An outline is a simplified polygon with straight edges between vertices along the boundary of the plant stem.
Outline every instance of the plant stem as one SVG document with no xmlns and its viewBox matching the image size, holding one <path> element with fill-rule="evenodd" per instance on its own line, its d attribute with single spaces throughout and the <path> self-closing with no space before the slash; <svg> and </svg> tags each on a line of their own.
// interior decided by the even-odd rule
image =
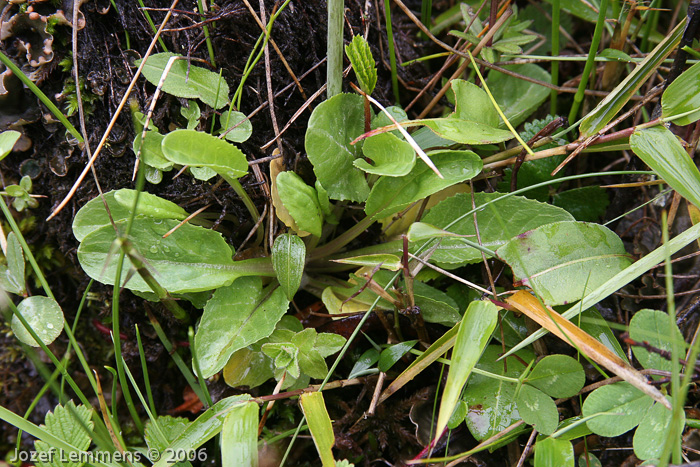
<svg viewBox="0 0 700 467">
<path fill-rule="evenodd" d="M 328 17 L 327 40 L 327 98 L 330 98 L 342 92 L 342 75 L 343 53 L 343 32 L 344 26 L 343 22 L 344 12 L 344 0 L 328 0 Z"/>
<path fill-rule="evenodd" d="M 213 46 L 210 37 L 208 27 L 205 23 L 202 27 L 205 38 L 208 51 L 212 67 L 216 68 L 216 65 L 214 55 Z M 203 0 L 197 0 L 200 13 L 205 13 L 204 4 Z M 205 18 L 204 16 L 199 16 L 203 21 Z"/>
<path fill-rule="evenodd" d="M 551 54 L 553 57 L 559 55 L 560 43 L 560 33 L 559 29 L 560 21 L 560 0 L 552 0 L 552 23 Z M 559 68 L 559 62 L 555 60 L 551 65 L 551 82 L 554 86 L 558 86 Z M 550 115 L 557 115 L 557 104 L 558 92 L 553 88 L 550 95 Z"/>
<path fill-rule="evenodd" d="M 385 14 L 385 18 L 387 33 L 388 48 L 391 70 L 392 87 L 396 104 L 400 104 L 400 98 L 398 85 L 397 72 L 396 58 L 394 44 L 392 23 L 391 21 L 390 0 L 384 0 Z"/>
<path fill-rule="evenodd" d="M 608 8 L 609 0 L 601 0 L 598 17 L 592 42 L 590 46 L 588 57 L 583 72 L 568 118 L 569 122 L 573 122 L 577 119 L 578 112 L 584 97 L 584 93 L 591 73 L 594 69 L 595 57 L 597 50 L 599 46 L 605 24 L 606 13 Z"/>
<path fill-rule="evenodd" d="M 328 243 L 310 252 L 307 259 L 308 262 L 329 256 L 341 249 L 367 229 L 376 220 L 371 215 L 363 219 L 352 227 Z"/>
<path fill-rule="evenodd" d="M 237 179 L 224 174 L 220 174 L 233 189 L 236 194 L 240 197 L 253 219 L 253 223 L 258 223 L 260 216 L 259 211 L 240 183 Z M 258 244 L 262 243 L 264 236 L 264 229 L 261 223 L 257 229 L 256 241 Z"/>
</svg>

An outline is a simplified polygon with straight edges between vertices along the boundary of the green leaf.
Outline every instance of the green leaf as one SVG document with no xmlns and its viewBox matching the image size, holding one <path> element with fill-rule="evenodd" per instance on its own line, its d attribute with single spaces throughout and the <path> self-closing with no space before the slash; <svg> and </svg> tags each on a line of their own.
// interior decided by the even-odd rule
<svg viewBox="0 0 700 467">
<path fill-rule="evenodd" d="M 195 179 L 203 181 L 207 181 L 216 176 L 217 172 L 212 169 L 208 167 L 190 167 L 189 169 L 191 174 Z"/>
<path fill-rule="evenodd" d="M 476 122 L 492 127 L 497 127 L 499 123 L 499 117 L 488 95 L 484 90 L 472 83 L 461 79 L 455 79 L 451 81 L 451 88 L 454 94 L 455 104 L 455 110 L 451 117 L 463 120 L 468 120 Z"/>
<path fill-rule="evenodd" d="M 187 106 L 183 105 L 180 109 L 180 113 L 187 121 L 187 126 L 186 128 L 191 130 L 196 128 L 199 124 L 199 120 L 201 117 L 201 111 L 196 101 L 190 100 L 187 102 Z"/>
<path fill-rule="evenodd" d="M 409 228 L 407 235 L 409 242 L 415 242 L 437 238 L 454 237 L 460 237 L 460 235 L 444 230 L 423 222 L 413 222 Z"/>
<path fill-rule="evenodd" d="M 633 61 L 631 57 L 623 51 L 617 49 L 607 48 L 596 55 L 599 57 L 606 58 L 622 62 L 626 62 L 628 63 Z"/>
<path fill-rule="evenodd" d="M 259 406 L 254 402 L 251 401 L 234 407 L 225 417 L 221 431 L 221 454 L 222 465 L 231 466 L 258 466 L 258 448 L 257 444 L 258 434 L 258 420 Z"/>
<path fill-rule="evenodd" d="M 495 305 L 487 301 L 474 301 L 468 307 L 460 324 L 451 360 L 450 368 L 444 390 L 439 412 L 436 431 L 436 437 L 440 437 L 447 423 L 455 408 L 463 388 L 473 369 L 484 351 L 498 320 L 498 312 Z"/>
<path fill-rule="evenodd" d="M 73 220 L 72 228 L 74 235 L 78 241 L 82 242 L 88 234 L 104 226 L 111 225 L 109 217 L 105 209 L 102 198 L 98 196 L 87 203 L 80 209 Z M 110 210 L 112 217 L 115 222 L 130 218 L 131 206 L 126 207 L 117 202 L 115 198 L 115 194 L 117 190 L 104 193 L 104 199 Z"/>
<path fill-rule="evenodd" d="M 513 127 L 517 127 L 536 111 L 549 96 L 550 92 L 548 88 L 493 70 L 488 75 L 486 82 L 500 108 Z M 550 74 L 538 65 L 532 64 L 504 66 L 508 70 L 541 81 L 549 83 L 551 79 Z M 501 128 L 506 124 L 501 123 Z"/>
<path fill-rule="evenodd" d="M 23 295 L 26 293 L 25 282 L 25 262 L 23 250 L 14 232 L 10 232 L 7 238 L 7 249 L 6 253 L 7 267 L 3 266 L 0 275 L 0 283 L 5 291 L 19 295 Z"/>
<path fill-rule="evenodd" d="M 189 215 L 185 210 L 176 204 L 152 194 L 145 192 L 138 194 L 137 190 L 125 189 L 114 191 L 114 199 L 125 209 L 132 211 L 137 194 L 138 198 L 137 212 L 139 216 L 148 216 L 159 219 L 173 219 L 182 220 L 186 219 Z"/>
<path fill-rule="evenodd" d="M 162 150 L 162 141 L 164 136 L 156 131 L 149 130 L 146 134 L 146 137 L 143 144 L 141 144 L 142 133 L 137 134 L 133 143 L 133 150 L 136 155 L 141 148 L 140 159 L 147 165 L 158 169 L 167 171 L 173 168 L 173 163 L 164 156 Z"/>
<path fill-rule="evenodd" d="M 227 397 L 219 401 L 200 415 L 192 422 L 188 426 L 183 432 L 162 451 L 162 455 L 152 467 L 168 467 L 176 463 L 181 453 L 201 447 L 207 441 L 221 432 L 224 421 L 233 408 L 244 403 L 251 398 L 248 394 Z"/>
<path fill-rule="evenodd" d="M 681 195 L 696 206 L 700 206 L 700 173 L 695 164 L 683 147 L 677 137 L 666 128 L 660 126 L 636 131 L 630 138 L 630 146 L 637 155 L 668 184 Z"/>
<path fill-rule="evenodd" d="M 644 309 L 637 312 L 632 318 L 629 325 L 629 337 L 638 342 L 648 342 L 651 346 L 671 353 L 674 339 L 679 349 L 685 349 L 685 342 L 679 328 L 674 324 L 672 332 L 669 328 L 669 317 L 667 313 L 658 310 Z M 651 352 L 643 347 L 639 346 L 632 346 L 632 351 L 639 362 L 645 369 L 653 369 L 671 372 L 673 368 L 672 362 L 655 352 Z"/>
<path fill-rule="evenodd" d="M 662 119 L 667 120 L 674 116 L 691 111 L 696 111 L 689 115 L 673 120 L 673 123 L 681 126 L 688 125 L 700 119 L 700 63 L 696 63 L 673 81 L 663 93 L 661 102 L 662 108 Z"/>
<path fill-rule="evenodd" d="M 378 367 L 380 371 L 385 373 L 389 371 L 394 364 L 398 362 L 401 358 L 413 348 L 418 341 L 416 340 L 411 340 L 392 345 L 383 350 L 382 351 L 379 357 L 379 362 Z"/>
<path fill-rule="evenodd" d="M 357 377 L 366 375 L 371 373 L 375 373 L 379 370 L 375 369 L 370 370 L 373 365 L 379 361 L 380 353 L 376 348 L 370 348 L 362 354 L 358 360 L 355 363 L 349 374 L 348 379 L 352 379 Z"/>
<path fill-rule="evenodd" d="M 571 442 L 566 440 L 551 438 L 545 438 L 537 441 L 535 445 L 534 467 L 575 467 L 575 459 L 573 446 Z"/>
<path fill-rule="evenodd" d="M 274 377 L 272 362 L 263 354 L 259 348 L 252 349 L 257 346 L 250 346 L 239 350 L 234 353 L 226 364 L 223 370 L 223 376 L 227 385 L 234 387 L 245 386 L 249 388 L 254 388 L 261 385 L 270 379 Z"/>
<path fill-rule="evenodd" d="M 28 193 L 27 192 L 24 188 L 19 185 L 9 185 L 5 187 L 5 191 L 9 196 L 17 198 L 21 198 L 25 197 Z"/>
<path fill-rule="evenodd" d="M 500 323 L 499 327 L 494 332 L 493 337 L 510 348 L 516 345 L 529 335 L 523 316 L 515 316 L 513 312 L 506 310 L 501 310 Z"/>
<path fill-rule="evenodd" d="M 229 284 L 236 278 L 244 275 L 257 274 L 269 275 L 272 271 L 245 271 L 247 264 L 258 264 L 261 260 L 232 261 L 233 252 L 220 233 L 188 224 L 182 225 L 169 236 L 163 239 L 163 235 L 180 223 L 176 221 L 147 218 L 136 218 L 131 229 L 131 242 L 143 259 L 148 269 L 161 286 L 172 293 L 196 292 L 210 290 Z M 78 258 L 85 272 L 94 279 L 109 285 L 113 285 L 119 252 L 114 245 L 115 233 L 110 224 L 97 229 L 85 237 L 78 249 Z M 129 289 L 142 292 L 151 292 L 152 290 L 139 274 L 134 274 L 126 284 Z M 128 279 L 126 272 L 131 267 L 130 260 L 125 256 L 122 280 Z M 119 221 L 116 227 L 123 229 L 126 221 Z"/>
<path fill-rule="evenodd" d="M 486 439 L 498 433 L 520 419 L 515 400 L 516 384 L 488 377 L 478 374 L 473 374 L 470 378 L 462 399 L 468 404 L 468 413 L 465 421 L 472 435 L 479 441 Z M 498 362 L 502 352 L 502 346 L 491 345 L 486 348 L 476 367 L 489 372 L 514 378 L 518 378 L 525 369 L 527 365 L 534 357 L 531 351 L 525 349 L 518 353 L 519 358 L 509 358 Z M 507 360 L 507 372 L 504 366 Z"/>
<path fill-rule="evenodd" d="M 207 133 L 190 130 L 175 130 L 165 136 L 162 142 L 162 151 L 166 158 L 175 164 L 209 168 L 223 176 L 231 178 L 238 178 L 246 174 L 248 170 L 248 164 L 245 156 L 237 147 Z"/>
<path fill-rule="evenodd" d="M 598 224 L 563 221 L 542 226 L 513 238 L 497 250 L 497 256 L 511 266 L 517 283 L 531 287 L 547 305 L 558 305 L 571 303 L 581 298 L 630 265 L 632 261 L 627 254 L 620 238 L 607 228 Z"/>
<path fill-rule="evenodd" d="M 68 401 L 65 406 L 57 405 L 52 412 L 47 413 L 43 427 L 46 431 L 79 450 L 87 451 L 91 443 L 91 437 L 94 424 L 91 420 L 92 410 L 82 405 L 77 405 L 72 401 Z M 45 459 L 53 459 L 53 462 L 39 462 L 38 465 L 52 466 L 57 465 L 68 467 L 76 467 L 83 464 L 76 462 L 57 463 L 58 459 L 69 459 L 69 454 L 59 448 L 59 450 L 43 441 L 37 439 L 35 446 L 38 456 L 46 456 Z"/>
<path fill-rule="evenodd" d="M 662 454 L 664 443 L 671 429 L 672 417 L 672 412 L 659 403 L 655 403 L 653 407 L 644 415 L 633 437 L 633 446 L 635 455 L 642 460 L 657 459 Z M 685 417 L 685 413 L 681 411 L 682 422 L 684 425 Z M 671 403 L 671 398 L 667 396 L 667 398 Z"/>
<path fill-rule="evenodd" d="M 313 440 L 321 459 L 323 467 L 335 467 L 335 462 L 332 450 L 335 440 L 332 424 L 326 408 L 322 392 L 303 393 L 300 398 L 301 407 L 308 424 Z"/>
<path fill-rule="evenodd" d="M 279 343 L 273 342 L 271 343 L 266 343 L 262 345 L 262 352 L 273 360 L 275 368 L 275 378 L 279 380 L 286 373 L 293 378 L 299 378 L 301 373 L 299 362 L 299 350 L 297 346 L 290 343 Z"/>
<path fill-rule="evenodd" d="M 218 74 L 197 66 L 184 59 L 178 59 L 172 66 L 164 82 L 162 90 L 167 93 L 178 97 L 192 99 L 197 98 L 212 108 L 219 109 L 228 103 L 229 87 L 225 80 Z M 149 56 L 142 70 L 143 76 L 152 84 L 157 86 L 170 58 L 179 55 L 167 52 Z M 140 65 L 141 60 L 136 60 L 136 66 Z"/>
<path fill-rule="evenodd" d="M 441 324 L 445 326 L 451 327 L 458 323 L 461 319 L 457 303 L 445 293 L 422 282 L 415 281 L 413 285 L 413 290 L 415 302 L 420 309 L 421 314 L 425 322 Z"/>
<path fill-rule="evenodd" d="M 342 259 L 332 260 L 332 261 L 343 264 L 348 264 L 371 267 L 372 268 L 381 265 L 381 268 L 393 271 L 397 271 L 402 268 L 401 260 L 396 255 L 388 254 L 373 254 L 369 255 L 365 255 L 344 258 Z"/>
<path fill-rule="evenodd" d="M 279 282 L 289 301 L 292 300 L 301 283 L 306 256 L 306 247 L 304 243 L 298 236 L 289 234 L 281 234 L 276 238 L 271 252 L 272 256 L 272 263 Z"/>
<path fill-rule="evenodd" d="M 220 371 L 226 364 L 233 353 L 272 334 L 277 323 L 286 312 L 289 304 L 282 289 L 263 289 L 261 277 L 254 276 L 238 278 L 231 285 L 217 289 L 205 307 L 203 314 L 195 335 L 195 347 L 199 355 L 201 377 L 208 378 Z"/>
<path fill-rule="evenodd" d="M 626 382 L 620 382 L 595 389 L 586 399 L 582 407 L 582 414 L 586 417 L 597 414 L 603 414 L 587 421 L 588 427 L 596 434 L 601 436 L 612 437 L 618 436 L 636 427 L 652 406 L 654 400 Z"/>
<path fill-rule="evenodd" d="M 408 175 L 401 177 L 381 177 L 375 184 L 366 202 L 365 212 L 368 216 L 385 217 L 400 211 L 414 202 L 420 200 L 454 184 L 468 180 L 477 175 L 482 169 L 481 159 L 471 151 L 437 151 L 430 154 L 432 160 L 442 174 L 444 178 L 439 178 L 436 173 L 424 163 L 418 162 Z"/>
<path fill-rule="evenodd" d="M 677 46 L 683 33 L 685 21 L 681 21 L 669 35 L 665 37 L 627 77 L 581 121 L 579 129 L 581 138 L 589 137 L 599 132 L 611 121 L 637 91 L 642 84 L 646 82 L 649 76 L 656 72 L 659 65 Z"/>
<path fill-rule="evenodd" d="M 149 448 L 157 449 L 161 453 L 172 440 L 176 439 L 187 427 L 190 421 L 183 417 L 173 417 L 166 415 L 157 416 L 156 423 L 148 421 L 144 431 L 144 438 Z"/>
<path fill-rule="evenodd" d="M 377 73 L 376 64 L 372 55 L 369 45 L 365 39 L 359 35 L 355 35 L 350 43 L 345 47 L 345 51 L 351 63 L 361 89 L 367 94 L 372 94 L 377 82 Z"/>
<path fill-rule="evenodd" d="M 313 165 L 317 179 L 327 191 L 330 199 L 364 202 L 369 194 L 369 187 L 362 171 L 353 166 L 353 161 L 361 155 L 360 145 L 349 144 L 364 132 L 364 106 L 362 97 L 354 94 L 341 93 L 325 101 L 316 107 L 310 117 L 305 138 L 305 146 L 309 159 Z"/>
<path fill-rule="evenodd" d="M 407 126 L 424 125 L 434 132 L 439 137 L 462 144 L 477 145 L 500 143 L 512 139 L 514 135 L 509 131 L 500 129 L 478 122 L 452 117 L 441 118 L 414 120 L 403 124 Z"/>
<path fill-rule="evenodd" d="M 252 134 L 253 129 L 250 121 L 246 115 L 237 111 L 224 111 L 219 118 L 221 126 L 221 133 L 223 133 L 225 129 L 234 128 L 225 134 L 225 139 L 232 142 L 241 143 L 247 141 Z"/>
<path fill-rule="evenodd" d="M 64 315 L 59 305 L 54 299 L 43 296 L 32 296 L 24 299 L 17 306 L 18 311 L 45 345 L 49 345 L 61 334 L 64 324 Z M 21 342 L 33 347 L 39 347 L 39 345 L 25 328 L 17 316 L 12 316 L 12 331 Z"/>
<path fill-rule="evenodd" d="M 482 245 L 490 249 L 496 249 L 515 236 L 543 225 L 558 221 L 570 221 L 574 218 L 563 209 L 518 196 L 503 197 L 502 193 L 474 193 L 475 206 L 483 208 L 476 213 Z M 434 207 L 423 217 L 422 221 L 461 235 L 476 235 L 473 215 L 467 213 L 473 210 L 471 194 L 459 194 L 443 201 Z M 434 253 L 431 260 L 440 263 L 462 264 L 482 261 L 482 253 L 458 239 L 444 238 Z M 459 219 L 454 225 L 449 225 Z"/>
<path fill-rule="evenodd" d="M 318 237 L 321 236 L 323 224 L 323 215 L 316 190 L 305 183 L 300 176 L 293 172 L 289 171 L 279 173 L 276 180 L 279 197 L 282 203 L 301 230 L 306 231 Z"/>
<path fill-rule="evenodd" d="M 573 358 L 565 355 L 551 355 L 545 357 L 537 363 L 524 382 L 540 390 L 549 396 L 556 398 L 567 398 L 576 395 L 583 387 L 585 383 L 585 373 L 581 364 Z"/>
<path fill-rule="evenodd" d="M 291 341 L 299 350 L 298 355 L 298 359 L 300 370 L 305 374 L 313 378 L 320 379 L 325 378 L 328 372 L 328 368 L 322 355 L 315 349 L 315 345 L 318 335 L 315 330 L 311 328 L 307 328 L 302 331 L 297 333 L 292 337 Z"/>
<path fill-rule="evenodd" d="M 592 222 L 596 222 L 604 215 L 609 204 L 609 199 L 605 189 L 598 186 L 589 186 L 585 187 L 576 188 L 558 193 L 553 196 L 552 204 L 566 210 L 573 215 L 577 221 Z"/>
<path fill-rule="evenodd" d="M 626 353 L 622 348 L 617 338 L 608 325 L 600 313 L 594 308 L 590 308 L 580 313 L 580 328 L 600 342 L 625 362 L 629 363 Z"/>
<path fill-rule="evenodd" d="M 363 154 L 373 162 L 371 163 L 361 158 L 354 160 L 353 165 L 367 173 L 396 177 L 407 175 L 413 168 L 416 161 L 415 152 L 411 145 L 390 133 L 383 133 L 366 139 L 363 145 Z"/>
<path fill-rule="evenodd" d="M 528 424 L 533 426 L 539 433 L 546 435 L 551 435 L 557 428 L 559 421 L 559 416 L 556 405 L 550 397 L 540 390 L 528 385 L 522 385 L 516 400 L 518 411 L 523 421 Z"/>
<path fill-rule="evenodd" d="M 0 133 L 0 160 L 4 159 L 13 149 L 14 146 L 21 136 L 20 132 L 13 130 L 8 130 Z"/>
</svg>

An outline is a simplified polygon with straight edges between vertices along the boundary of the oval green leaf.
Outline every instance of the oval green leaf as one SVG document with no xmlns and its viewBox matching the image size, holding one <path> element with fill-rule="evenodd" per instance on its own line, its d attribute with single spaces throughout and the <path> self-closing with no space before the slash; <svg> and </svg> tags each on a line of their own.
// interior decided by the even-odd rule
<svg viewBox="0 0 700 467">
<path fill-rule="evenodd" d="M 538 389 L 528 385 L 522 385 L 516 400 L 518 411 L 523 421 L 528 424 L 533 426 L 537 431 L 545 435 L 551 435 L 557 428 L 559 421 L 559 416 L 556 405 L 550 397 Z"/>
<path fill-rule="evenodd" d="M 369 187 L 362 171 L 353 166 L 353 161 L 361 156 L 360 144 L 354 145 L 349 144 L 364 132 L 364 105 L 362 97 L 358 95 L 341 93 L 325 101 L 315 108 L 310 118 L 305 138 L 305 146 L 309 159 L 313 165 L 318 180 L 327 191 L 330 199 L 364 202 L 369 194 Z"/>
<path fill-rule="evenodd" d="M 671 353 L 674 339 L 679 349 L 684 352 L 686 343 L 680 331 L 674 322 L 672 332 L 669 328 L 669 315 L 659 310 L 644 309 L 637 312 L 632 318 L 629 325 L 629 332 L 630 338 L 638 342 L 648 342 L 651 346 Z M 645 369 L 653 369 L 672 372 L 674 365 L 667 359 L 655 352 L 651 352 L 643 347 L 634 345 L 631 349 L 639 362 Z"/>
<path fill-rule="evenodd" d="M 469 120 L 464 120 L 459 118 L 449 117 L 447 118 L 442 118 L 415 120 L 405 123 L 406 126 L 424 125 L 434 132 L 439 137 L 462 144 L 478 145 L 499 143 L 510 140 L 514 137 L 510 131 L 497 128 L 481 123 Z"/>
<path fill-rule="evenodd" d="M 540 390 L 549 396 L 557 398 L 566 398 L 574 396 L 582 389 L 585 382 L 585 373 L 581 364 L 576 360 L 571 357 L 564 355 L 551 355 L 545 357 L 537 363 L 525 381 L 532 386 Z"/>
<path fill-rule="evenodd" d="M 139 215 L 163 219 L 172 219 L 183 220 L 187 218 L 189 214 L 184 209 L 172 202 L 146 192 L 141 192 L 138 197 L 137 211 Z M 122 189 L 114 192 L 114 198 L 124 209 L 132 210 L 138 193 L 136 190 L 126 189 Z"/>
<path fill-rule="evenodd" d="M 575 459 L 573 446 L 571 442 L 566 440 L 551 438 L 545 438 L 536 442 L 535 446 L 534 467 L 575 467 Z"/>
<path fill-rule="evenodd" d="M 133 143 L 133 149 L 135 154 L 138 154 L 139 149 L 141 150 L 140 159 L 149 166 L 162 170 L 168 171 L 173 167 L 173 163 L 164 156 L 162 150 L 162 141 L 164 136 L 156 131 L 147 131 L 145 140 L 143 144 L 141 144 L 142 133 L 137 134 Z"/>
<path fill-rule="evenodd" d="M 542 103 L 549 97 L 550 92 L 548 88 L 525 80 L 492 70 L 488 76 L 486 82 L 500 108 L 513 127 L 517 127 L 539 108 Z M 506 69 L 531 78 L 548 83 L 551 81 L 551 76 L 547 71 L 535 64 L 505 66 Z M 500 122 L 501 127 L 505 126 L 504 122 Z"/>
<path fill-rule="evenodd" d="M 281 234 L 275 240 L 272 249 L 272 264 L 281 287 L 284 291 L 289 301 L 292 300 L 301 283 L 306 256 L 306 247 L 304 243 L 298 236 L 289 234 Z"/>
<path fill-rule="evenodd" d="M 481 88 L 470 82 L 459 79 L 451 80 L 451 88 L 454 94 L 455 104 L 455 110 L 451 117 L 481 123 L 490 127 L 497 127 L 499 123 L 499 117 L 487 93 Z"/>
<path fill-rule="evenodd" d="M 587 397 L 582 407 L 582 414 L 587 417 L 597 414 L 603 414 L 587 421 L 587 425 L 595 434 L 608 437 L 615 437 L 627 432 L 637 426 L 651 407 L 654 401 L 649 397 L 628 383 L 622 382 L 598 388 Z"/>
<path fill-rule="evenodd" d="M 162 151 L 166 158 L 175 164 L 209 168 L 226 177 L 233 178 L 239 178 L 247 173 L 248 167 L 245 155 L 235 146 L 207 133 L 191 130 L 181 130 L 173 131 L 165 136 L 162 142 Z"/>
<path fill-rule="evenodd" d="M 216 109 L 220 108 L 228 103 L 229 87 L 225 80 L 218 74 L 192 64 L 185 59 L 178 59 L 172 66 L 163 84 L 162 91 L 180 98 L 197 98 L 206 104 Z M 157 86 L 170 58 L 179 55 L 167 52 L 149 56 L 142 70 L 143 76 L 152 84 Z M 137 60 L 135 64 L 140 65 L 141 60 Z"/>
<path fill-rule="evenodd" d="M 498 312 L 496 306 L 490 302 L 484 301 L 474 301 L 468 306 L 460 325 L 452 355 L 450 367 L 439 411 L 436 432 L 436 437 L 440 437 L 447 425 L 448 421 L 454 410 L 460 395 L 474 367 L 479 360 L 489 340 L 498 320 Z"/>
<path fill-rule="evenodd" d="M 539 227 L 513 238 L 497 250 L 497 255 L 513 269 L 514 277 L 521 284 L 531 287 L 547 305 L 558 305 L 570 303 L 580 299 L 630 265 L 632 261 L 627 254 L 620 238 L 606 227 L 597 224 L 578 222 L 558 222 Z"/>
<path fill-rule="evenodd" d="M 659 403 L 655 403 L 654 406 L 645 415 L 634 434 L 633 443 L 634 452 L 636 456 L 643 460 L 656 459 L 662 454 L 664 444 L 663 440 L 667 438 L 668 434 L 671 429 L 672 416 L 672 412 Z M 685 415 L 684 411 L 680 411 L 682 419 L 684 423 Z M 667 396 L 667 398 L 671 403 L 671 398 Z"/>
<path fill-rule="evenodd" d="M 201 377 L 209 378 L 222 369 L 234 353 L 272 334 L 277 323 L 286 312 L 289 304 L 282 289 L 263 289 L 261 277 L 240 277 L 230 285 L 217 289 L 205 308 L 195 335 L 195 342 L 200 364 Z"/>
<path fill-rule="evenodd" d="M 0 133 L 0 160 L 4 159 L 12 150 L 15 144 L 21 136 L 20 132 L 13 130 L 8 130 Z"/>
<path fill-rule="evenodd" d="M 474 205 L 481 209 L 476 213 L 482 245 L 490 249 L 496 249 L 513 237 L 527 231 L 549 223 L 560 221 L 573 221 L 573 217 L 563 209 L 523 197 L 513 196 L 504 197 L 502 193 L 474 193 Z M 471 194 L 459 194 L 443 201 L 434 207 L 423 217 L 422 221 L 457 234 L 476 236 L 473 215 L 469 214 L 472 210 L 472 201 Z M 482 253 L 459 239 L 443 238 L 432 256 L 432 260 L 439 263 L 462 264 L 477 262 L 482 260 Z"/>
<path fill-rule="evenodd" d="M 384 133 L 368 138 L 363 145 L 363 154 L 373 162 L 371 163 L 362 158 L 358 158 L 353 162 L 354 166 L 368 173 L 396 177 L 407 175 L 413 168 L 416 161 L 415 152 L 411 145 L 390 133 Z"/>
<path fill-rule="evenodd" d="M 300 230 L 308 232 L 316 236 L 321 236 L 323 224 L 323 215 L 316 190 L 305 183 L 300 176 L 293 172 L 288 171 L 279 173 L 276 180 L 277 192 L 282 203 L 298 226 Z"/>
<path fill-rule="evenodd" d="M 248 117 L 241 112 L 235 111 L 224 111 L 219 118 L 221 126 L 221 132 L 223 133 L 225 128 L 231 130 L 227 132 L 224 137 L 226 140 L 237 143 L 242 143 L 249 139 L 253 130 L 252 125 Z"/>
<path fill-rule="evenodd" d="M 653 170 L 677 192 L 696 206 L 700 206 L 700 172 L 695 164 L 683 147 L 677 137 L 667 129 L 663 127 L 655 127 L 636 131 L 630 138 L 630 145 L 633 151 Z"/>
<path fill-rule="evenodd" d="M 54 299 L 43 296 L 34 296 L 23 299 L 17 306 L 17 310 L 27 322 L 27 323 L 45 345 L 49 345 L 59 336 L 63 329 L 64 323 L 64 315 L 59 305 Z M 13 332 L 20 341 L 27 345 L 34 347 L 40 346 L 25 328 L 17 316 L 13 316 L 11 328 Z"/>
<path fill-rule="evenodd" d="M 424 163 L 418 162 L 408 175 L 401 177 L 382 177 L 375 184 L 366 202 L 365 212 L 368 216 L 385 217 L 398 212 L 412 203 L 435 193 L 454 184 L 468 180 L 477 175 L 482 169 L 481 158 L 471 151 L 437 151 L 429 154 L 432 160 L 444 178 L 439 178 L 434 171 Z"/>
</svg>

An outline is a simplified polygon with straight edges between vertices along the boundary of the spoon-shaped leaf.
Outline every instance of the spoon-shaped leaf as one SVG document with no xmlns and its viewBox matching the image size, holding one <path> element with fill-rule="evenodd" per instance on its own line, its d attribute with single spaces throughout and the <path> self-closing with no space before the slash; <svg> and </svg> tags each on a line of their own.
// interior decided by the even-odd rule
<svg viewBox="0 0 700 467">
<path fill-rule="evenodd" d="M 451 360 L 450 368 L 439 412 L 436 431 L 436 438 L 441 436 L 456 405 L 463 388 L 473 369 L 480 357 L 489 340 L 498 320 L 498 314 L 496 306 L 490 302 L 484 301 L 472 301 L 468 307 L 460 324 Z"/>
<path fill-rule="evenodd" d="M 279 282 L 287 297 L 291 301 L 299 287 L 301 283 L 306 256 L 306 247 L 303 241 L 297 235 L 281 234 L 276 238 L 272 248 L 272 263 Z"/>
<path fill-rule="evenodd" d="M 203 132 L 182 129 L 173 131 L 164 137 L 161 145 L 164 156 L 173 163 L 192 166 L 207 167 L 226 177 L 236 179 L 246 174 L 248 169 L 246 157 L 237 147 L 225 141 Z"/>
</svg>

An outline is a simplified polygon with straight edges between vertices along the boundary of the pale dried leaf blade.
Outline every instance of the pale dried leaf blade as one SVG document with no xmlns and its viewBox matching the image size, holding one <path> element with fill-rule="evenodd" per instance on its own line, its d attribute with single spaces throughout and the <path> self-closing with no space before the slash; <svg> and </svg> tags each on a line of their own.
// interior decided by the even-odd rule
<svg viewBox="0 0 700 467">
<path fill-rule="evenodd" d="M 654 387 L 649 384 L 644 376 L 622 360 L 601 343 L 550 308 L 545 309 L 534 296 L 527 292 L 523 290 L 517 292 L 505 301 L 549 331 L 576 348 L 589 358 L 614 373 L 670 410 L 671 406 L 667 399 Z"/>
</svg>

